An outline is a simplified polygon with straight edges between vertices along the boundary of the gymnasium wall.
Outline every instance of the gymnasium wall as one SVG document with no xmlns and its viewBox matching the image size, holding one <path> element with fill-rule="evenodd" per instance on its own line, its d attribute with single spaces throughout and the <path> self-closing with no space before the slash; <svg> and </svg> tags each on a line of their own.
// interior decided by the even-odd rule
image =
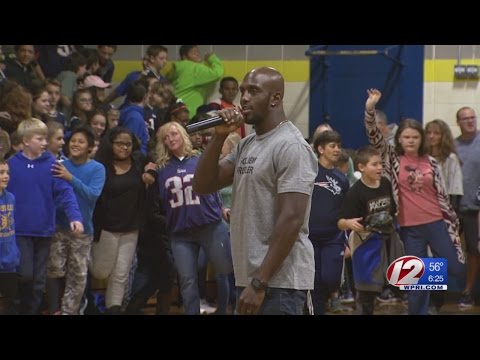
<svg viewBox="0 0 480 360">
<path fill-rule="evenodd" d="M 285 106 L 288 117 L 295 122 L 306 138 L 309 134 L 309 122 L 308 118 L 309 98 L 309 60 L 304 54 L 310 45 L 200 45 L 201 52 L 214 51 L 224 62 L 226 76 L 233 76 L 240 80 L 248 70 L 260 65 L 276 66 L 285 76 L 286 83 Z M 453 67 L 459 60 L 463 64 L 475 64 L 480 65 L 480 45 L 425 45 L 423 112 L 423 121 L 427 122 L 435 118 L 441 118 L 449 123 L 455 136 L 459 134 L 455 118 L 456 111 L 462 106 L 471 106 L 480 111 L 480 95 L 478 87 L 478 81 L 471 80 L 463 81 L 454 80 Z M 119 45 L 117 52 L 114 57 L 116 68 L 114 82 L 119 83 L 129 71 L 141 68 L 140 60 L 143 55 L 147 45 Z M 174 61 L 178 59 L 178 49 L 180 45 L 165 45 L 169 50 L 169 58 Z M 219 93 L 213 92 L 211 98 L 217 97 Z M 87 45 L 93 47 L 96 45 Z"/>
<path fill-rule="evenodd" d="M 259 66 L 271 66 L 277 68 L 284 76 L 286 83 L 284 102 L 287 117 L 295 122 L 304 135 L 308 136 L 309 74 L 309 60 L 304 54 L 310 45 L 199 45 L 202 54 L 213 51 L 222 59 L 225 69 L 225 76 L 233 76 L 240 82 L 248 71 Z M 114 84 L 118 83 L 131 71 L 141 69 L 141 59 L 148 45 L 118 45 L 117 51 L 113 58 L 115 65 Z M 169 51 L 169 60 L 175 61 L 179 59 L 179 45 L 165 45 Z M 218 84 L 211 94 L 210 99 L 219 98 Z M 85 45 L 89 47 L 95 47 L 95 45 Z"/>
</svg>

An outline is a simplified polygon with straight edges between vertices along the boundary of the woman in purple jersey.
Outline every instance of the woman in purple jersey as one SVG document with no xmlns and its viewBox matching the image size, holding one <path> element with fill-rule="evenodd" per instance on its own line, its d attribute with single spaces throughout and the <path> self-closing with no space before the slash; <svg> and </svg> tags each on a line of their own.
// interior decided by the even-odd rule
<svg viewBox="0 0 480 360">
<path fill-rule="evenodd" d="M 188 135 L 183 127 L 175 122 L 169 122 L 161 127 L 157 134 L 158 143 L 156 150 L 159 168 L 157 180 L 160 192 L 160 198 L 166 212 L 166 225 L 171 243 L 171 247 L 180 282 L 181 292 L 184 302 L 185 314 L 194 315 L 200 313 L 200 303 L 197 280 L 198 266 L 198 254 L 201 246 L 219 274 L 229 274 L 232 270 L 232 264 L 228 231 L 222 220 L 222 204 L 218 193 L 207 195 L 198 195 L 192 191 L 192 182 L 198 161 L 198 155 L 193 149 Z M 228 293 L 225 299 L 218 299 L 219 305 L 218 313 L 224 313 L 228 300 Z"/>
</svg>

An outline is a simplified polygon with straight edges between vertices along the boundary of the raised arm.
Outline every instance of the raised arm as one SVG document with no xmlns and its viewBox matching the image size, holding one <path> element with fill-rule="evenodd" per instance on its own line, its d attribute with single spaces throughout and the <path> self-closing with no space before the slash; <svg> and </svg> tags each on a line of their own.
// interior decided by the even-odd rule
<svg viewBox="0 0 480 360">
<path fill-rule="evenodd" d="M 237 110 L 231 109 L 225 109 L 217 113 L 224 118 L 226 123 L 215 128 L 215 133 L 200 158 L 196 169 L 193 181 L 193 189 L 196 193 L 203 194 L 207 194 L 215 192 L 233 183 L 234 170 L 235 166 L 231 162 L 224 159 L 219 162 L 220 154 L 225 140 L 230 132 L 235 131 L 242 123 L 243 118 Z"/>
<path fill-rule="evenodd" d="M 375 118 L 375 107 L 381 97 L 381 92 L 376 89 L 367 89 L 368 97 L 365 106 L 365 117 L 364 119 L 366 130 L 370 145 L 378 150 L 381 154 L 383 161 L 388 152 L 388 144 L 381 131 L 378 127 Z"/>
</svg>

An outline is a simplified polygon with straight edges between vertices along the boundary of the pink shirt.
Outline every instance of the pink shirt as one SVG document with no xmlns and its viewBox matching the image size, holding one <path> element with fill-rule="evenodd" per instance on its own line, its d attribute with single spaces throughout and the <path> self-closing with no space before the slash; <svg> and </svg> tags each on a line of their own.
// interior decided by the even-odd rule
<svg viewBox="0 0 480 360">
<path fill-rule="evenodd" d="M 412 226 L 426 224 L 434 222 L 443 219 L 433 180 L 433 172 L 427 156 L 422 157 L 403 155 L 400 158 L 399 189 L 399 210 L 398 221 L 401 226 Z"/>
</svg>

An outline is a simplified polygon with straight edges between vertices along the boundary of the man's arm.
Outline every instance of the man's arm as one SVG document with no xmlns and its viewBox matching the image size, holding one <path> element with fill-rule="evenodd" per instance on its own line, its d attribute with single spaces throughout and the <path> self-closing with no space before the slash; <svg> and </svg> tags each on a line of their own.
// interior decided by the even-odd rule
<svg viewBox="0 0 480 360">
<path fill-rule="evenodd" d="M 224 160 L 219 161 L 220 154 L 225 140 L 227 136 L 226 134 L 219 134 L 215 133 L 200 158 L 196 169 L 193 181 L 193 190 L 199 194 L 209 194 L 217 191 L 233 183 L 234 166 L 231 162 Z"/>
<path fill-rule="evenodd" d="M 233 183 L 234 172 L 235 166 L 231 162 L 224 159 L 219 162 L 220 154 L 224 143 L 229 133 L 235 131 L 241 124 L 242 115 L 236 109 L 225 109 L 217 113 L 224 118 L 225 124 L 215 127 L 215 133 L 202 154 L 197 165 L 193 182 L 193 190 L 199 194 L 209 194 L 217 191 Z"/>
</svg>

